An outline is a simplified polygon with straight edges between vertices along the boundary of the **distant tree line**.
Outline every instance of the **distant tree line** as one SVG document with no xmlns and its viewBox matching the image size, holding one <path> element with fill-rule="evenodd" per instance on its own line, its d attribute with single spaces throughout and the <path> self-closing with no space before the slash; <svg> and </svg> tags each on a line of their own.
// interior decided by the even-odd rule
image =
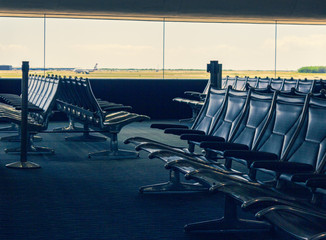
<svg viewBox="0 0 326 240">
<path fill-rule="evenodd" d="M 326 66 L 308 66 L 306 67 L 302 67 L 298 69 L 298 72 L 301 73 L 326 73 Z"/>
</svg>

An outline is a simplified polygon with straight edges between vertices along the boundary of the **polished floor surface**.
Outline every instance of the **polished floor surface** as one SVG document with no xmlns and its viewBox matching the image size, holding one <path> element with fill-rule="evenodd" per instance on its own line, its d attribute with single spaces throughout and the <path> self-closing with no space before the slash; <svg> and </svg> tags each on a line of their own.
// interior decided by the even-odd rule
<svg viewBox="0 0 326 240">
<path fill-rule="evenodd" d="M 0 239 L 12 240 L 43 239 L 142 239 L 150 240 L 161 239 L 171 240 L 178 239 L 287 239 L 289 238 L 278 231 L 271 233 L 225 234 L 221 235 L 211 234 L 185 234 L 182 227 L 187 223 L 217 218 L 223 215 L 223 194 L 197 193 L 175 194 L 139 194 L 138 187 L 149 184 L 163 182 L 168 179 L 168 171 L 164 169 L 164 163 L 156 159 L 148 159 L 146 153 L 142 152 L 139 159 L 115 160 L 109 160 L 105 157 L 87 158 L 87 153 L 108 148 L 108 142 L 66 142 L 63 138 L 69 134 L 54 134 L 42 133 L 43 140 L 35 145 L 47 146 L 55 149 L 55 155 L 31 156 L 27 160 L 40 164 L 42 168 L 31 170 L 6 169 L 5 164 L 19 160 L 19 156 L 5 154 L 3 148 L 18 146 L 18 143 L 0 142 L 1 146 L 0 159 Z M 158 130 L 149 129 L 150 122 L 132 124 L 124 128 L 119 136 L 121 148 L 132 150 L 134 146 L 122 144 L 123 139 L 133 136 L 142 136 L 179 145 L 183 143 L 174 136 L 165 135 Z M 49 129 L 66 124 L 59 122 L 50 124 Z M 241 213 L 247 217 L 253 217 L 252 214 Z M 0 136 L 9 135 L 0 131 Z"/>
</svg>

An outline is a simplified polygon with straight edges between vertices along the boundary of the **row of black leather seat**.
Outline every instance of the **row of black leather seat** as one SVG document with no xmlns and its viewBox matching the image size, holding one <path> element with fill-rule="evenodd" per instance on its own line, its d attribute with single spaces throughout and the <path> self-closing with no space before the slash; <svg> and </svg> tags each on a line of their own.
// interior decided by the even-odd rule
<svg viewBox="0 0 326 240">
<path fill-rule="evenodd" d="M 127 112 L 130 108 L 130 107 L 112 103 L 108 104 L 107 102 L 100 101 L 96 99 L 92 91 L 90 83 L 88 79 L 78 78 L 72 78 L 60 77 L 60 81 L 62 85 L 57 100 L 57 109 L 67 114 L 70 120 L 78 122 L 84 125 L 84 134 L 81 140 L 86 140 L 93 139 L 88 134 L 89 127 L 99 131 L 110 138 L 110 149 L 101 152 L 89 154 L 89 157 L 94 156 L 100 156 L 105 155 L 112 159 L 133 158 L 138 157 L 138 153 L 136 152 L 121 150 L 118 149 L 118 141 L 117 136 L 118 134 L 124 126 L 133 122 L 138 122 L 148 120 L 148 116 L 136 114 L 136 113 Z M 76 141 L 78 138 L 74 138 Z"/>
<path fill-rule="evenodd" d="M 166 162 L 166 168 L 170 170 L 170 182 L 142 187 L 140 192 L 181 191 L 203 191 L 207 190 L 223 192 L 225 196 L 225 218 L 206 222 L 187 225 L 185 229 L 189 231 L 205 230 L 226 231 L 239 231 L 260 230 L 269 228 L 267 222 L 238 220 L 236 213 L 236 204 L 240 203 L 243 209 L 255 211 L 258 217 L 278 226 L 299 239 L 321 239 L 325 235 L 326 229 L 321 223 L 325 223 L 326 217 L 324 210 L 317 206 L 319 196 L 323 195 L 326 179 L 324 174 L 326 161 L 325 141 L 326 135 L 326 129 L 325 124 L 321 124 L 326 116 L 326 99 L 324 94 L 281 93 L 277 91 L 271 92 L 251 89 L 247 92 L 232 90 L 229 86 L 226 90 L 209 89 L 205 104 L 193 125 L 192 129 L 180 128 L 163 124 L 152 126 L 163 129 L 168 133 L 179 135 L 190 144 L 187 150 L 139 137 L 127 139 L 125 143 L 133 143 L 137 145 L 136 149 L 150 152 L 149 158 L 158 158 Z M 187 179 L 196 180 L 196 184 L 180 183 L 180 173 L 185 174 Z M 207 154 L 199 156 L 193 152 L 196 145 L 204 149 Z M 234 162 L 245 164 L 247 171 L 240 168 L 234 167 Z"/>
<path fill-rule="evenodd" d="M 295 90 L 299 92 L 306 93 L 312 92 L 314 93 L 319 91 L 324 88 L 325 84 L 322 80 L 313 80 L 303 79 L 305 80 L 297 79 L 283 79 L 279 78 L 275 79 L 271 78 L 263 78 L 257 77 L 253 78 L 247 77 L 240 77 L 238 76 L 234 77 L 228 77 L 222 79 L 222 90 L 230 86 L 234 89 L 244 91 L 249 87 L 261 89 L 267 88 L 269 87 L 276 90 L 284 91 L 288 91 Z M 180 121 L 194 121 L 198 114 L 201 108 L 204 104 L 205 99 L 210 83 L 208 82 L 203 92 L 202 93 L 189 91 L 184 92 L 185 97 L 178 97 L 173 99 L 173 101 L 182 103 L 186 104 L 191 108 L 192 112 L 191 118 L 182 120 Z"/>
<path fill-rule="evenodd" d="M 240 90 L 245 90 L 249 86 L 254 88 L 258 88 L 260 89 L 270 87 L 276 90 L 285 91 L 290 91 L 294 88 L 296 91 L 304 93 L 310 93 L 310 92 L 314 93 L 319 92 L 323 87 L 324 89 L 324 84 L 322 80 L 296 79 L 290 78 L 292 79 L 280 78 L 275 79 L 273 78 L 263 78 L 257 77 L 253 78 L 247 77 L 230 77 L 228 76 L 222 80 L 222 88 L 226 88 L 231 85 L 233 89 Z"/>
</svg>

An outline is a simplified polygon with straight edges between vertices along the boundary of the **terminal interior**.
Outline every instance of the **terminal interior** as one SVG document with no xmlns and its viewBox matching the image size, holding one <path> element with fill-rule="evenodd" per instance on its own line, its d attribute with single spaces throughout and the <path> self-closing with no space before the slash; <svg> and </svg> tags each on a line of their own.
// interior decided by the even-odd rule
<svg viewBox="0 0 326 240">
<path fill-rule="evenodd" d="M 0 239 L 147 239 L 237 239 L 242 240 L 257 239 L 326 239 L 325 182 L 326 154 L 325 150 L 326 126 L 323 122 L 326 116 L 326 78 L 305 79 L 277 77 L 277 64 L 284 64 L 276 55 L 277 31 L 290 27 L 324 29 L 326 4 L 316 1 L 251 1 L 245 4 L 241 1 L 158 1 L 150 3 L 146 1 L 96 1 L 92 3 L 83 0 L 77 4 L 72 1 L 0 1 L 0 21 L 35 21 L 43 29 L 35 36 L 24 34 L 21 38 L 36 37 L 41 51 L 30 58 L 41 59 L 42 68 L 37 69 L 27 57 L 30 52 L 22 50 L 21 77 L 0 77 L 0 180 L 0 209 Z M 52 71 L 47 62 L 52 42 L 46 38 L 61 37 L 50 34 L 51 21 L 86 21 L 86 19 L 96 22 L 115 21 L 133 22 L 142 21 L 159 25 L 159 39 L 162 50 L 159 56 L 159 72 L 154 78 L 90 78 L 86 72 L 77 78 L 44 73 Z M 203 61 L 206 77 L 202 79 L 186 79 L 167 77 L 164 68 L 172 68 L 168 56 L 169 45 L 165 46 L 165 27 L 172 24 L 220 24 L 227 27 L 250 24 L 269 27 L 273 42 L 270 57 L 275 76 L 225 76 L 223 61 L 217 56 Z M 45 70 L 43 75 L 33 74 L 37 70 Z"/>
</svg>

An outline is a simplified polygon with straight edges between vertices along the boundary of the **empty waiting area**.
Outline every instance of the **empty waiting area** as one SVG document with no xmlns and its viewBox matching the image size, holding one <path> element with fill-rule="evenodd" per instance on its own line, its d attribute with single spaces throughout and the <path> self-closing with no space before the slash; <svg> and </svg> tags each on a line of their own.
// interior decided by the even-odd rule
<svg viewBox="0 0 326 240">
<path fill-rule="evenodd" d="M 325 156 L 325 127 L 322 123 L 326 116 L 326 98 L 322 81 L 281 80 L 240 78 L 224 79 L 224 86 L 218 87 L 212 75 L 204 93 L 186 92 L 190 96 L 201 96 L 203 102 L 193 123 L 163 122 L 151 121 L 148 116 L 132 112 L 130 106 L 97 98 L 93 92 L 89 79 L 52 76 L 30 76 L 28 104 L 21 100 L 24 96 L 5 94 L 1 95 L 0 118 L 4 122 L 16 124 L 19 129 L 24 129 L 23 114 L 27 108 L 27 135 L 22 133 L 17 138 L 27 143 L 27 154 L 33 154 L 32 160 L 41 165 L 41 169 L 29 171 L 8 170 L 3 166 L 2 185 L 3 226 L 0 236 L 5 239 L 190 239 L 267 239 L 323 239 L 326 214 L 324 210 Z M 0 154 L 4 165 L 12 163 L 17 157 L 11 153 L 23 153 L 22 146 L 13 141 L 3 141 L 1 145 L 8 150 Z M 33 145 L 35 135 L 41 137 L 44 143 L 57 150 L 48 152 Z M 68 123 L 51 121 L 54 112 L 67 115 Z M 245 87 L 237 90 L 237 82 Z M 277 89 L 273 83 L 281 85 Z M 108 141 L 100 135 L 108 137 Z"/>
</svg>

